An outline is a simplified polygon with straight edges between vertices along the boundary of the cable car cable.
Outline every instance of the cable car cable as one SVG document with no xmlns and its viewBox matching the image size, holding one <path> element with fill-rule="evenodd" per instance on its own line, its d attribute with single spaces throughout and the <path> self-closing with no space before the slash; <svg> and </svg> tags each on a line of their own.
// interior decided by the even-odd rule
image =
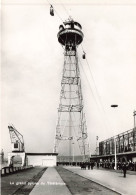
<svg viewBox="0 0 136 195">
<path fill-rule="evenodd" d="M 86 62 L 89 69 L 89 71 L 91 75 L 94 85 L 95 90 L 97 95 L 97 97 L 101 106 L 103 112 L 106 117 L 107 118 L 106 113 L 103 106 L 99 93 L 97 88 L 95 82 L 91 69 L 87 59 L 86 57 Z M 84 50 L 82 44 L 81 45 L 83 51 L 84 53 Z M 109 124 L 109 122 L 107 119 L 108 122 Z"/>
<path fill-rule="evenodd" d="M 61 21 L 64 23 L 63 19 L 62 19 L 54 7 L 55 6 L 48 1 L 50 0 L 46 0 L 50 6 L 52 6 L 54 11 Z"/>
<path fill-rule="evenodd" d="M 100 107 L 96 98 L 94 94 L 91 86 L 86 74 L 81 63 L 80 59 L 78 58 L 81 65 L 81 67 L 85 76 L 86 79 L 89 85 L 90 91 L 97 106 L 100 111 L 102 111 L 100 108 Z M 108 125 L 105 123 L 104 123 L 107 130 L 109 130 L 109 125 Z M 102 114 L 102 116 L 103 116 L 103 115 Z M 105 119 L 105 118 L 104 117 L 104 119 Z M 107 119 L 107 121 L 108 121 L 108 120 Z"/>
<path fill-rule="evenodd" d="M 65 10 L 68 16 L 69 18 L 70 16 L 70 15 L 68 11 L 64 5 L 61 0 L 60 1 L 60 3 Z"/>
</svg>

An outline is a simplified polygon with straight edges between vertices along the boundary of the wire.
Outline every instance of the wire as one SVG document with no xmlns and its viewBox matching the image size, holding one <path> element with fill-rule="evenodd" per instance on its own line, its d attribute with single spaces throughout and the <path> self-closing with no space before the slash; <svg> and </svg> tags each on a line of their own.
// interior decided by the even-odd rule
<svg viewBox="0 0 136 195">
<path fill-rule="evenodd" d="M 84 74 L 89 85 L 90 90 L 95 101 L 97 105 L 98 105 L 94 94 L 89 81 L 85 72 L 82 65 L 79 57 L 78 57 L 80 64 Z"/>
<path fill-rule="evenodd" d="M 81 63 L 80 59 L 78 58 L 81 65 L 81 67 L 85 76 L 86 76 L 86 79 L 89 85 L 90 90 L 96 104 L 100 111 L 102 110 L 100 108 L 98 102 L 94 94 L 89 81 L 85 72 Z M 106 123 L 104 123 L 107 130 L 109 130 L 109 126 L 108 128 Z M 102 114 L 102 116 L 103 116 L 103 115 Z M 104 119 L 105 119 L 105 118 L 104 117 Z"/>
<path fill-rule="evenodd" d="M 55 11 L 57 15 L 60 19 L 62 22 L 63 23 L 64 23 L 63 19 L 59 16 L 58 12 L 54 9 L 54 11 Z"/>
<path fill-rule="evenodd" d="M 96 85 L 92 72 L 88 61 L 87 58 L 85 58 L 86 60 L 87 65 L 92 78 L 92 80 L 94 84 L 94 86 L 98 100 L 99 103 L 103 112 L 105 117 L 107 118 L 106 113 L 104 109 L 104 107 L 102 103 L 102 100 L 101 99 L 97 88 Z M 82 44 L 81 45 L 82 49 L 85 54 Z M 108 126 L 109 124 L 109 123 L 108 119 L 105 121 L 108 121 Z M 107 125 L 106 124 L 106 126 L 107 126 Z"/>
<path fill-rule="evenodd" d="M 67 15 L 68 15 L 69 18 L 70 16 L 70 15 L 68 11 L 64 5 L 61 0 L 60 1 L 60 3 L 65 10 Z"/>
<path fill-rule="evenodd" d="M 86 62 L 89 69 L 89 71 L 91 75 L 94 85 L 97 95 L 103 110 L 105 113 L 103 106 L 99 93 L 97 89 L 93 75 L 90 67 L 88 61 L 86 57 Z M 85 54 L 82 44 L 81 45 L 82 49 Z"/>
<path fill-rule="evenodd" d="M 62 19 L 54 7 L 54 5 L 49 2 L 49 0 L 46 0 L 51 7 L 53 5 L 53 8 L 56 13 L 56 14 L 62 22 L 63 23 L 64 23 L 63 19 Z"/>
</svg>

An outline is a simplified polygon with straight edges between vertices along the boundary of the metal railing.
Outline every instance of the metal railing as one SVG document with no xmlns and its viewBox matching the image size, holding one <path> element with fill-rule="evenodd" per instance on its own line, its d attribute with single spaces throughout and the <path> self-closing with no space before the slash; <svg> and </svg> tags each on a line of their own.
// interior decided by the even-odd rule
<svg viewBox="0 0 136 195">
<path fill-rule="evenodd" d="M 33 166 L 31 165 L 23 167 L 3 167 L 1 170 L 1 176 L 5 176 L 6 175 L 11 174 L 22 171 L 28 169 L 33 168 Z"/>
</svg>

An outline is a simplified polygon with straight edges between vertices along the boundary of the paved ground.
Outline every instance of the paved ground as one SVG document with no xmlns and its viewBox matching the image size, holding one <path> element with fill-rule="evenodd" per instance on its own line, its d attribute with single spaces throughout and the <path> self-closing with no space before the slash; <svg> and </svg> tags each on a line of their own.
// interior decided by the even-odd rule
<svg viewBox="0 0 136 195">
<path fill-rule="evenodd" d="M 89 180 L 71 172 L 67 170 L 62 167 L 51 167 L 46 170 L 46 171 L 35 186 L 31 192 L 30 195 L 74 195 L 119 195 L 121 194 L 112 191 L 104 187 Z"/>
<path fill-rule="evenodd" d="M 45 173 L 43 175 L 38 182 L 38 183 L 33 189 L 30 194 L 31 195 L 71 195 L 70 191 L 68 189 L 58 173 L 54 167 L 49 167 Z"/>
<path fill-rule="evenodd" d="M 136 175 L 129 175 L 128 173 L 126 178 L 124 178 L 122 173 L 118 173 L 114 171 L 102 170 L 96 170 L 98 169 L 90 170 L 81 170 L 80 167 L 68 167 L 68 166 L 64 168 L 62 167 L 50 168 L 38 167 L 18 173 L 2 177 L 1 187 L 2 191 L 2 195 L 41 195 L 116 195 L 120 194 L 129 195 L 136 195 Z M 114 192 L 108 189 L 107 188 L 114 190 Z M 102 186 L 107 186 L 105 187 Z"/>
<path fill-rule="evenodd" d="M 35 185 L 35 181 L 36 183 L 42 175 L 44 171 L 45 173 L 46 168 L 42 167 L 34 167 L 34 168 L 26 170 L 16 173 L 10 175 L 4 176 L 1 179 L 1 195 L 14 195 L 12 194 L 21 195 L 28 195 L 34 186 Z M 27 185 L 27 190 L 26 188 Z"/>
<path fill-rule="evenodd" d="M 72 195 L 120 195 L 120 194 L 113 191 L 100 185 L 95 182 L 93 182 L 90 180 L 80 176 L 74 173 L 59 166 L 55 168 L 56 169 L 63 180 L 66 184 Z"/>
<path fill-rule="evenodd" d="M 117 172 L 93 169 L 94 170 L 81 170 L 80 167 L 70 167 L 66 166 L 65 168 L 73 172 L 91 180 L 101 184 L 108 187 L 109 188 L 121 193 L 121 194 L 126 195 L 136 195 L 136 175 L 133 175 L 127 174 L 126 178 L 124 178 L 122 173 L 117 173 Z"/>
</svg>

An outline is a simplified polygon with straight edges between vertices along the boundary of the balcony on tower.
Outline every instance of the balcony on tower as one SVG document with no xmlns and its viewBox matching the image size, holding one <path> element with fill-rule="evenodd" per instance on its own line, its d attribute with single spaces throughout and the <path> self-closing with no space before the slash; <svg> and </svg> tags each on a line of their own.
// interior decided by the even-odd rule
<svg viewBox="0 0 136 195">
<path fill-rule="evenodd" d="M 82 30 L 82 27 L 79 23 L 72 20 L 67 20 L 69 21 L 64 22 L 64 25 L 60 25 L 58 35 L 57 35 L 59 43 L 63 45 L 63 47 L 64 45 L 67 51 L 71 51 L 74 50 L 75 52 L 77 45 L 79 45 L 83 40 L 83 36 L 84 36 L 81 30 Z"/>
</svg>

